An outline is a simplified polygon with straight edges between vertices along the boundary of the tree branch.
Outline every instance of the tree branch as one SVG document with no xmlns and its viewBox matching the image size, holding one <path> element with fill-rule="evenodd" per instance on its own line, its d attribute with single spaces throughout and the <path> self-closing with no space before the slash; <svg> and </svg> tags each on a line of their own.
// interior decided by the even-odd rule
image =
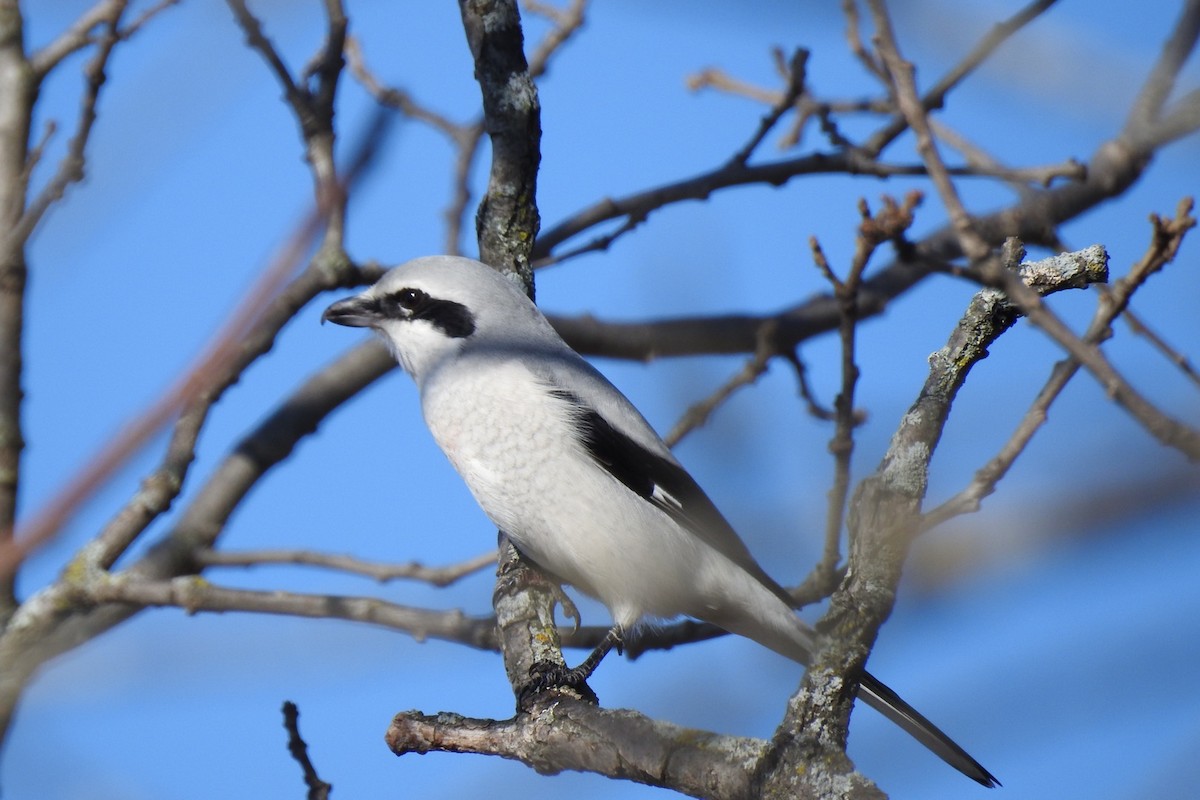
<svg viewBox="0 0 1200 800">
<path fill-rule="evenodd" d="M 25 55 L 23 22 L 16 2 L 0 3 L 0 547 L 11 543 L 16 514 L 24 436 L 21 417 L 22 401 L 22 339 L 27 269 L 24 238 L 15 233 L 23 218 L 28 188 L 27 154 L 37 83 Z M 0 631 L 4 628 L 16 607 L 14 575 L 0 570 Z"/>
<path fill-rule="evenodd" d="M 1135 139 L 1159 137 L 1158 129 L 1166 102 L 1172 91 L 1179 73 L 1193 51 L 1200 36 L 1200 3 L 1196 0 L 1187 0 L 1168 40 L 1164 45 L 1159 58 L 1150 72 L 1132 105 L 1125 124 L 1125 133 Z"/>
<path fill-rule="evenodd" d="M 1018 312 L 998 291 L 988 289 L 976 294 L 945 346 L 930 357 L 930 373 L 915 402 L 903 417 L 877 470 L 858 485 L 851 502 L 849 517 L 850 556 L 848 573 L 816 628 L 827 637 L 813 659 L 797 694 L 789 703 L 788 713 L 772 744 L 783 762 L 814 758 L 814 754 L 835 756 L 845 739 L 857 681 L 883 622 L 891 613 L 900 576 L 912 539 L 920 530 L 920 508 L 926 492 L 928 468 L 954 400 L 971 368 L 986 356 L 988 346 L 1017 321 Z M 1105 261 L 1087 257 L 1032 265 L 1021 273 L 1021 278 L 1036 283 L 1035 293 L 1080 287 L 1103 277 Z M 839 773 L 848 767 L 835 765 L 830 768 Z"/>
<path fill-rule="evenodd" d="M 301 766 L 308 789 L 308 800 L 327 800 L 332 789 L 332 785 L 321 780 L 307 752 L 307 745 L 300 734 L 298 721 L 299 713 L 298 707 L 293 703 L 288 701 L 283 704 L 284 726 L 288 733 L 288 749 L 293 758 Z"/>
<path fill-rule="evenodd" d="M 606 710 L 582 702 L 563 699 L 505 721 L 466 718 L 449 712 L 430 716 L 413 711 L 397 714 L 384 738 L 395 754 L 439 752 L 476 753 L 521 761 L 544 775 L 569 770 L 583 771 L 678 791 L 688 795 L 719 800 L 746 800 L 753 795 L 750 767 L 765 749 L 762 741 L 714 734 L 660 722 L 628 710 Z M 816 792 L 793 795 L 798 798 L 817 798 Z"/>
<path fill-rule="evenodd" d="M 195 559 L 199 567 L 254 567 L 272 564 L 286 564 L 314 566 L 366 576 L 383 583 L 398 579 L 408 579 L 424 582 L 439 587 L 446 587 L 497 562 L 497 552 L 492 551 L 456 564 L 439 567 L 429 567 L 414 561 L 402 564 L 389 564 L 355 558 L 351 556 L 303 550 L 268 550 L 238 551 L 204 550 L 196 553 Z"/>
<path fill-rule="evenodd" d="M 536 202 L 537 172 L 540 161 L 540 107 L 537 91 L 530 76 L 523 49 L 523 36 L 515 0 L 459 0 L 464 27 L 475 65 L 476 78 L 481 87 L 485 124 L 492 146 L 492 160 L 487 193 L 480 203 L 476 221 L 480 260 L 500 270 L 517 276 L 532 294 L 533 281 L 530 254 L 540 223 Z"/>
<path fill-rule="evenodd" d="M 71 584 L 72 595 L 81 604 L 129 604 L 139 608 L 158 607 L 181 608 L 189 613 L 208 612 L 247 612 L 319 619 L 337 619 L 370 624 L 407 633 L 418 640 L 433 638 L 465 644 L 478 649 L 493 650 L 497 648 L 495 621 L 490 617 L 471 617 L 459 610 L 439 611 L 401 605 L 373 597 L 307 594 L 279 591 L 260 591 L 222 587 L 197 576 L 183 576 L 167 580 L 146 580 L 132 574 L 114 575 L 96 574 Z"/>
</svg>

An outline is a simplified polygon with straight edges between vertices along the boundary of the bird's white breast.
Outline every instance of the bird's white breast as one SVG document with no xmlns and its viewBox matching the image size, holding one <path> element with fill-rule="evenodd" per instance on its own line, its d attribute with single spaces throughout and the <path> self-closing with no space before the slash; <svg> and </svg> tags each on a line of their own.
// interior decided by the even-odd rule
<svg viewBox="0 0 1200 800">
<path fill-rule="evenodd" d="M 618 623 L 628 625 L 644 614 L 672 616 L 688 610 L 679 607 L 679 597 L 695 593 L 695 588 L 670 585 L 671 575 L 690 581 L 702 577 L 691 569 L 662 571 L 663 559 L 692 565 L 702 573 L 711 555 L 664 514 L 626 488 L 591 459 L 573 427 L 567 403 L 549 393 L 548 388 L 516 360 L 463 359 L 429 376 L 422 386 L 422 407 L 428 427 L 487 515 L 506 532 L 526 555 L 562 580 L 605 602 Z"/>
</svg>

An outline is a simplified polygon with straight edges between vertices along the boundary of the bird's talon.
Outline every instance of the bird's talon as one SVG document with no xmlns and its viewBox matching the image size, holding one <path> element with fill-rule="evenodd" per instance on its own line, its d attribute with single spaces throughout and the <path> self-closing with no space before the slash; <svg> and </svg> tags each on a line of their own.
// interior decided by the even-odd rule
<svg viewBox="0 0 1200 800">
<path fill-rule="evenodd" d="M 559 664 L 547 662 L 541 662 L 530 668 L 530 679 L 518 690 L 518 711 L 529 711 L 543 695 L 549 692 L 565 690 L 577 696 L 583 701 L 598 705 L 599 701 L 597 695 L 586 683 L 586 676 L 577 669 L 571 669 Z"/>
</svg>

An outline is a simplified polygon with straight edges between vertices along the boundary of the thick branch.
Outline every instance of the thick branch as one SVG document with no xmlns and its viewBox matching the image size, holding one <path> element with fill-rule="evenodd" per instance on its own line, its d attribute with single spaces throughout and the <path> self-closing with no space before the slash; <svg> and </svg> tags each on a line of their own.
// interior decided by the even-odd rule
<svg viewBox="0 0 1200 800">
<path fill-rule="evenodd" d="M 389 747 L 398 755 L 439 751 L 493 755 L 520 761 L 546 775 L 573 769 L 670 789 L 689 795 L 717 800 L 742 800 L 752 797 L 750 768 L 764 750 L 763 741 L 719 735 L 660 722 L 628 710 L 606 710 L 584 703 L 565 699 L 512 719 L 501 721 L 468 718 L 446 712 L 432 716 L 413 711 L 397 714 L 385 737 Z M 794 796 L 815 798 L 821 796 L 814 792 Z"/>
<path fill-rule="evenodd" d="M 0 543 L 11 539 L 15 519 L 21 455 L 24 445 L 21 420 L 22 331 L 26 268 L 24 240 L 13 232 L 20 222 L 26 202 L 27 178 L 25 171 L 33 104 L 37 90 L 36 80 L 25 56 L 21 12 L 14 0 L 0 1 Z M 0 630 L 15 607 L 14 580 L 12 574 L 0 577 Z"/>
<path fill-rule="evenodd" d="M 480 260 L 494 267 L 519 276 L 526 287 L 532 289 L 531 250 L 540 225 L 536 202 L 537 171 L 540 160 L 540 106 L 536 89 L 529 74 L 523 50 L 523 36 L 515 0 L 460 0 L 460 8 L 469 46 L 475 62 L 475 75 L 481 87 L 485 126 L 492 143 L 492 160 L 487 193 L 480 204 L 476 219 Z"/>
<path fill-rule="evenodd" d="M 903 418 L 877 471 L 860 483 L 851 502 L 849 518 L 850 551 L 847 577 L 834 595 L 817 629 L 828 637 L 807 671 L 799 694 L 790 702 L 788 715 L 774 742 L 784 762 L 829 750 L 827 739 L 838 734 L 844 739 L 856 683 L 883 622 L 890 616 L 902 568 L 912 539 L 920 528 L 920 510 L 926 491 L 929 465 L 953 402 L 970 369 L 987 355 L 987 347 L 1015 322 L 1019 314 L 998 291 L 988 289 L 976 294 L 944 347 L 930 357 L 930 372 L 918 397 Z M 1092 255 L 1032 265 L 1020 275 L 1034 285 L 1033 292 L 1044 292 L 1083 286 L 1106 276 L 1106 259 Z"/>
</svg>

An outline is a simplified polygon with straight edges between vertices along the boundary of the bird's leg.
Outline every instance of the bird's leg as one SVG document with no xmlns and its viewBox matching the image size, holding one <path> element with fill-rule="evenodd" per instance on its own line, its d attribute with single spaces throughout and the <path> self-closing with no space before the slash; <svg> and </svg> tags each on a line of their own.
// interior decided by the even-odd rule
<svg viewBox="0 0 1200 800">
<path fill-rule="evenodd" d="M 586 682 L 606 655 L 615 647 L 620 652 L 623 645 L 623 634 L 620 627 L 614 626 L 608 632 L 596 648 L 575 669 L 559 665 L 533 665 L 530 680 L 518 691 L 518 709 L 524 711 L 529 710 L 540 695 L 547 691 L 560 688 L 570 689 L 588 702 L 598 704 L 598 698 Z"/>
<path fill-rule="evenodd" d="M 599 645 L 576 667 L 569 671 L 581 682 L 586 681 L 592 674 L 606 655 L 615 647 L 621 653 L 623 645 L 623 634 L 620 627 L 614 626 L 606 634 Z"/>
</svg>

